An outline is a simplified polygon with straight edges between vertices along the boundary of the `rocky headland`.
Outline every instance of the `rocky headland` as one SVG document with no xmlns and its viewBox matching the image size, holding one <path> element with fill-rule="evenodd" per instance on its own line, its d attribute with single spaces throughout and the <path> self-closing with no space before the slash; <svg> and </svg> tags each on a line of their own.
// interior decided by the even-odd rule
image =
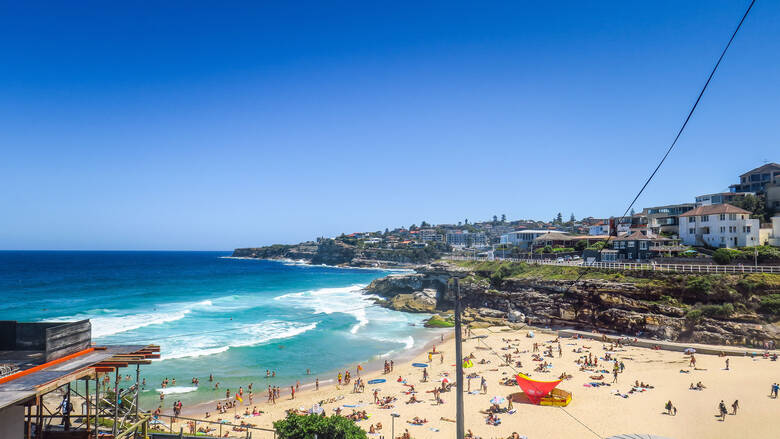
<svg viewBox="0 0 780 439">
<path fill-rule="evenodd" d="M 335 266 L 377 268 L 410 268 L 427 263 L 441 256 L 441 250 L 434 247 L 416 248 L 379 248 L 363 247 L 333 239 L 321 239 L 315 242 L 311 241 L 293 245 L 284 245 L 280 244 L 262 247 L 236 248 L 231 256 L 236 257 L 263 259 L 281 259 L 298 260 L 317 265 L 321 264 Z"/>
<path fill-rule="evenodd" d="M 609 332 L 672 341 L 761 346 L 764 341 L 780 341 L 780 274 L 707 275 L 682 274 L 653 271 L 625 272 L 566 266 L 541 266 L 496 261 L 492 262 L 438 262 L 417 268 L 415 273 L 391 275 L 374 281 L 365 290 L 382 298 L 377 303 L 390 308 L 410 312 L 440 313 L 432 325 L 439 326 L 451 321 L 455 286 L 453 279 L 457 278 L 464 306 L 464 320 L 474 325 L 507 324 L 513 325 L 526 324 L 541 327 L 562 327 Z"/>
</svg>

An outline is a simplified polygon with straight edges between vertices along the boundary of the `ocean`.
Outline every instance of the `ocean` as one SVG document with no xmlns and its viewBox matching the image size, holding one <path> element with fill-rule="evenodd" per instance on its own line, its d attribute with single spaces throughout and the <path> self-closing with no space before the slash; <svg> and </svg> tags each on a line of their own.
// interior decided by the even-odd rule
<svg viewBox="0 0 780 439">
<path fill-rule="evenodd" d="M 264 398 L 263 390 L 270 384 L 287 388 L 299 380 L 305 386 L 317 377 L 325 384 L 336 370 L 355 367 L 359 363 L 397 356 L 438 336 L 439 332 L 421 327 L 428 315 L 403 313 L 379 307 L 360 290 L 373 280 L 391 273 L 387 270 L 349 269 L 288 262 L 229 258 L 230 252 L 35 252 L 0 251 L 0 320 L 37 321 L 67 321 L 91 319 L 94 342 L 108 344 L 159 344 L 162 358 L 140 369 L 147 383 L 140 402 L 143 408 L 155 408 L 159 402 L 158 393 L 163 378 L 176 379 L 166 390 L 166 409 L 175 398 L 188 405 L 224 398 L 225 390 L 254 384 L 258 398 Z M 220 385 L 217 391 L 207 379 L 210 373 Z M 276 371 L 276 378 L 266 379 L 266 370 Z M 192 377 L 200 378 L 200 386 L 191 385 Z M 134 376 L 134 368 L 119 371 Z"/>
</svg>

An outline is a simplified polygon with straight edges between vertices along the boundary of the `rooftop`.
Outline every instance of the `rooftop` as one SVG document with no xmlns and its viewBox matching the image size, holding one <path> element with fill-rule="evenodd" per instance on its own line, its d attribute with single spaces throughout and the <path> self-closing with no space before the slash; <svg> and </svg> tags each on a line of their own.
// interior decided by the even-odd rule
<svg viewBox="0 0 780 439">
<path fill-rule="evenodd" d="M 20 323 L 13 321 L 0 321 L 0 363 L 5 366 L 0 377 L 0 408 L 17 404 L 36 396 L 50 391 L 68 382 L 93 375 L 96 369 L 103 371 L 133 364 L 148 364 L 152 358 L 159 358 L 159 347 L 152 345 L 121 345 L 95 346 L 91 340 L 91 323 L 87 320 L 76 322 L 54 322 Z"/>
<path fill-rule="evenodd" d="M 745 177 L 751 174 L 758 173 L 780 170 L 780 164 L 774 163 L 768 163 L 756 168 L 751 170 L 739 176 L 741 177 Z"/>
<path fill-rule="evenodd" d="M 702 215 L 723 214 L 729 213 L 730 214 L 750 214 L 751 212 L 745 210 L 729 204 L 718 204 L 712 205 L 701 206 L 680 215 L 680 217 L 698 216 Z"/>
</svg>

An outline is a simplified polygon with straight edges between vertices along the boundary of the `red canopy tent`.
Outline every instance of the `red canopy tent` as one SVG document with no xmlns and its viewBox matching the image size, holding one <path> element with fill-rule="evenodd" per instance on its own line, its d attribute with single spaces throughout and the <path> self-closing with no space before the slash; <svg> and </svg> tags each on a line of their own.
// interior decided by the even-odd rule
<svg viewBox="0 0 780 439">
<path fill-rule="evenodd" d="M 550 381 L 540 381 L 534 380 L 523 374 L 516 374 L 516 380 L 519 386 L 533 404 L 539 405 L 541 400 L 551 392 L 562 380 Z"/>
</svg>

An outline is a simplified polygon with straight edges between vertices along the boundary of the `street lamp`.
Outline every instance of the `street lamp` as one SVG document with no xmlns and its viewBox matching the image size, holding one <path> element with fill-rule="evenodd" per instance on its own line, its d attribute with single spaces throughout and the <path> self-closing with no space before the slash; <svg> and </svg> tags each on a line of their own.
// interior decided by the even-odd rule
<svg viewBox="0 0 780 439">
<path fill-rule="evenodd" d="M 392 439 L 395 439 L 394 428 L 394 424 L 395 418 L 401 417 L 400 416 L 400 414 L 396 413 L 391 413 L 392 420 L 391 421 L 391 431 Z"/>
</svg>

